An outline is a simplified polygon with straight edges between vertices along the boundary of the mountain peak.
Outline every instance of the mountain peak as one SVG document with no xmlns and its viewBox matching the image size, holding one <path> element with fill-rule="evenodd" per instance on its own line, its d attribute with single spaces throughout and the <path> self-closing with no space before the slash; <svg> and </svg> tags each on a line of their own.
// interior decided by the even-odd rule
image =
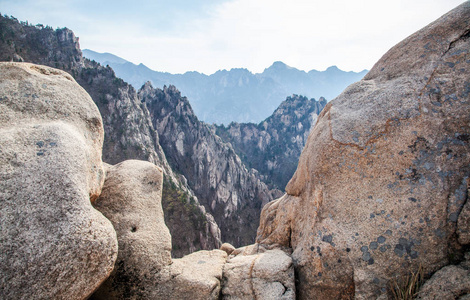
<svg viewBox="0 0 470 300">
<path fill-rule="evenodd" d="M 287 67 L 287 65 L 281 61 L 275 61 L 272 65 L 272 67 Z"/>
<path fill-rule="evenodd" d="M 283 62 L 281 61 L 280 61 L 276 61 L 268 68 L 264 70 L 277 70 L 294 69 Z"/>
<path fill-rule="evenodd" d="M 342 71 L 335 65 L 329 67 L 325 70 L 328 72 L 337 71 Z"/>
<path fill-rule="evenodd" d="M 146 81 L 142 87 L 141 86 L 141 90 L 149 89 L 153 89 L 153 87 L 151 81 Z"/>
</svg>

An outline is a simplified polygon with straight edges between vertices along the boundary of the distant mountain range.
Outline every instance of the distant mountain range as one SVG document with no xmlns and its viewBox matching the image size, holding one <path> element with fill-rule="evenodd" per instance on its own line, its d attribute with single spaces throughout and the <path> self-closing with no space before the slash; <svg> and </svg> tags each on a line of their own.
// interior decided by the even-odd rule
<svg viewBox="0 0 470 300">
<path fill-rule="evenodd" d="M 207 123 L 228 124 L 232 122 L 247 123 L 258 123 L 269 117 L 286 97 L 295 94 L 318 99 L 322 97 L 331 100 L 341 93 L 348 85 L 361 79 L 366 74 L 367 70 L 359 72 L 345 72 L 333 66 L 323 71 L 312 70 L 307 72 L 288 66 L 282 62 L 275 62 L 261 73 L 254 74 L 247 69 L 239 68 L 218 71 L 210 76 L 197 72 L 187 72 L 183 74 L 176 74 L 154 71 L 142 64 L 136 65 L 124 59 L 109 53 L 99 53 L 86 49 L 82 51 L 84 56 L 105 66 L 108 65 L 114 69 L 115 73 L 138 89 L 149 80 L 153 86 L 160 87 L 174 85 L 188 98 L 195 113 L 199 119 Z"/>
</svg>

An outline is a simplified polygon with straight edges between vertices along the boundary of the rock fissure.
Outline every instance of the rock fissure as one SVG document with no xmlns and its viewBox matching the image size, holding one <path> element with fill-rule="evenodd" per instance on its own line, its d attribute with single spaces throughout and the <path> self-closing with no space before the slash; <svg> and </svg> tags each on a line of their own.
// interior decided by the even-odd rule
<svg viewBox="0 0 470 300">
<path fill-rule="evenodd" d="M 255 265 L 257 260 L 259 257 L 260 256 L 256 256 L 253 260 L 250 266 L 249 271 L 249 275 L 248 273 L 249 278 L 251 291 L 254 299 L 257 300 L 257 295 L 255 289 L 254 278 L 253 274 Z"/>
<path fill-rule="evenodd" d="M 470 29 L 467 30 L 463 32 L 458 38 L 450 42 L 448 48 L 442 55 L 443 58 L 450 50 L 454 48 L 456 43 L 463 40 L 464 41 L 469 38 L 470 38 Z"/>
<path fill-rule="evenodd" d="M 380 140 L 386 138 L 387 133 L 388 134 L 393 123 L 395 123 L 411 119 L 409 118 L 402 118 L 396 117 L 388 118 L 381 127 L 384 127 L 384 129 L 378 132 L 371 137 L 365 141 L 364 146 L 361 146 L 356 143 L 350 143 L 342 142 L 334 138 L 333 132 L 333 128 L 331 124 L 332 123 L 330 114 L 328 114 L 329 129 L 330 139 L 336 143 L 340 146 L 346 146 L 355 148 L 361 151 L 367 150 L 367 147 L 376 143 Z M 421 104 L 418 100 L 418 110 L 421 110 Z M 419 118 L 421 114 L 420 115 L 413 118 Z M 423 92 L 422 91 L 420 95 L 421 96 Z M 426 88 L 426 85 L 423 90 Z"/>
</svg>

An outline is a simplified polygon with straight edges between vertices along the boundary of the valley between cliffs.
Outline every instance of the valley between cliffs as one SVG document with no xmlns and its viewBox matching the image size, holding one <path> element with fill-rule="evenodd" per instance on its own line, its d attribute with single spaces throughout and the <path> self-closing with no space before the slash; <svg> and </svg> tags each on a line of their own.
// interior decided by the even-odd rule
<svg viewBox="0 0 470 300">
<path fill-rule="evenodd" d="M 232 124 L 227 127 L 210 126 L 198 120 L 187 101 L 173 85 L 158 90 L 147 83 L 138 91 L 114 75 L 113 69 L 82 58 L 77 37 L 68 29 L 55 30 L 32 26 L 1 16 L 1 46 L 0 88 L 0 298 L 9 299 L 393 299 L 398 291 L 413 288 L 414 299 L 468 299 L 470 295 L 470 114 L 470 2 L 464 3 L 390 49 L 362 80 L 351 85 L 328 104 L 295 96 L 288 98 L 271 118 L 258 125 Z M 296 169 L 282 194 L 282 177 L 263 182 L 273 169 L 281 166 L 282 153 L 294 153 L 306 138 Z M 265 164 L 251 157 L 265 157 L 257 152 L 290 141 L 293 145 L 278 147 Z M 419 271 L 420 283 L 410 287 L 405 278 Z M 259 171 L 248 167 L 259 163 Z M 281 138 L 289 132 L 291 139 Z"/>
</svg>

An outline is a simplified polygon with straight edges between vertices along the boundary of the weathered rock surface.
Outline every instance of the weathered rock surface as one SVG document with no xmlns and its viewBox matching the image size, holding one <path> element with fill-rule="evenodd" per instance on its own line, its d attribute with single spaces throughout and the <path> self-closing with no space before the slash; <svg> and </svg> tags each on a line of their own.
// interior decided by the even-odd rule
<svg viewBox="0 0 470 300">
<path fill-rule="evenodd" d="M 458 239 L 457 221 L 468 198 L 467 186 L 470 173 L 470 77 L 470 3 L 466 2 L 455 9 L 398 44 L 385 54 L 363 80 L 350 86 L 338 97 L 326 106 L 310 136 L 300 158 L 298 169 L 286 188 L 287 196 L 266 205 L 257 238 L 258 243 L 275 244 L 292 247 L 298 283 L 297 289 L 300 299 L 374 299 L 386 296 L 390 280 L 422 265 L 426 275 L 462 257 L 462 243 L 468 243 L 467 239 Z"/>
<path fill-rule="evenodd" d="M 179 259 L 174 259 L 172 264 L 159 273 L 155 296 L 150 299 L 189 299 L 202 300 L 211 299 L 215 300 L 219 299 L 220 295 L 223 266 L 225 264 L 227 255 L 224 251 L 218 250 L 207 251 L 202 250 L 190 254 Z"/>
<path fill-rule="evenodd" d="M 112 222 L 116 230 L 119 246 L 119 251 L 114 270 L 108 279 L 92 297 L 95 299 L 218 299 L 220 290 L 222 274 L 222 267 L 225 262 L 227 254 L 222 250 L 202 251 L 171 261 L 171 236 L 164 222 L 163 212 L 161 204 L 163 181 L 163 172 L 160 168 L 148 162 L 133 160 L 129 160 L 108 168 L 102 193 L 93 205 L 99 210 Z"/>
<path fill-rule="evenodd" d="M 423 286 L 420 290 L 417 299 L 431 299 L 435 300 L 446 299 L 460 299 L 459 297 L 466 295 L 470 293 L 470 271 L 460 266 L 452 265 L 443 268 L 436 272 Z"/>
<path fill-rule="evenodd" d="M 293 263 L 291 257 L 283 251 L 279 249 L 267 250 L 257 244 L 234 250 L 234 255 L 231 255 L 224 266 L 224 284 L 222 290 L 223 299 L 295 299 L 295 280 Z"/>
<path fill-rule="evenodd" d="M 140 101 L 134 88 L 116 76 L 112 69 L 83 58 L 77 38 L 71 30 L 66 28 L 54 30 L 50 27 L 29 25 L 14 18 L 0 15 L 0 30 L 3 34 L 0 40 L 0 61 L 18 60 L 51 66 L 67 71 L 89 94 L 98 107 L 102 116 L 105 135 L 103 146 L 103 161 L 114 165 L 128 159 L 135 159 L 146 160 L 162 167 L 165 177 L 163 199 L 165 213 L 165 220 L 173 236 L 173 255 L 179 257 L 192 251 L 200 249 L 211 249 L 220 247 L 220 231 L 213 217 L 199 203 L 197 198 L 187 184 L 183 176 L 174 174 L 159 143 L 158 133 L 154 129 L 145 104 Z M 186 233 L 184 238 L 179 238 L 182 232 Z"/>
<path fill-rule="evenodd" d="M 263 181 L 267 183 L 269 187 L 284 190 L 285 186 L 296 170 L 301 152 L 305 145 L 309 133 L 315 124 L 321 111 L 327 103 L 324 98 L 320 98 L 318 101 L 301 96 L 293 95 L 281 103 L 271 116 L 259 124 L 245 123 L 232 123 L 227 126 L 215 126 L 217 134 L 226 142 L 230 142 L 235 151 L 246 165 L 257 170 L 260 174 Z"/>
<path fill-rule="evenodd" d="M 465 245 L 470 244 L 470 202 L 468 201 L 464 204 L 464 205 L 460 214 L 458 217 L 457 224 L 457 231 L 458 239 L 459 243 Z M 470 178 L 467 178 L 467 187 L 466 196 L 468 200 L 470 193 Z M 465 196 L 463 193 L 460 197 L 460 198 L 464 198 Z"/>
<path fill-rule="evenodd" d="M 228 243 L 223 243 L 220 248 L 220 250 L 225 251 L 229 256 L 235 249 L 236 248 L 232 245 Z"/>
<path fill-rule="evenodd" d="M 100 193 L 104 178 L 101 154 L 103 139 L 103 127 L 99 111 L 87 93 L 65 72 L 48 67 L 23 63 L 0 63 L 0 225 L 0 299 L 85 299 L 111 274 L 117 254 L 116 234 L 110 222 L 91 206 L 90 200 L 94 200 Z"/>
<path fill-rule="evenodd" d="M 133 160 L 128 160 L 114 166 L 109 166 L 101 195 L 94 203 L 94 207 L 112 222 L 118 237 L 119 250 L 114 271 L 105 283 L 97 291 L 96 295 L 107 295 L 102 299 L 111 297 L 119 299 L 143 298 L 156 283 L 150 280 L 156 273 L 171 263 L 171 236 L 164 222 L 163 211 L 161 205 L 161 200 L 163 180 L 163 173 L 160 168 L 149 162 Z"/>
<path fill-rule="evenodd" d="M 195 193 L 208 212 L 212 214 L 220 228 L 223 242 L 228 242 L 236 246 L 251 244 L 254 240 L 262 206 L 274 198 L 272 194 L 277 195 L 280 191 L 271 191 L 260 179 L 255 170 L 248 170 L 243 164 L 230 145 L 225 143 L 195 116 L 187 99 L 183 97 L 174 86 L 166 87 L 162 90 L 153 88 L 149 82 L 138 91 L 141 101 L 146 103 L 150 113 L 154 128 L 158 131 L 161 145 L 174 169 L 185 176 L 188 180 L 188 184 Z"/>
</svg>

